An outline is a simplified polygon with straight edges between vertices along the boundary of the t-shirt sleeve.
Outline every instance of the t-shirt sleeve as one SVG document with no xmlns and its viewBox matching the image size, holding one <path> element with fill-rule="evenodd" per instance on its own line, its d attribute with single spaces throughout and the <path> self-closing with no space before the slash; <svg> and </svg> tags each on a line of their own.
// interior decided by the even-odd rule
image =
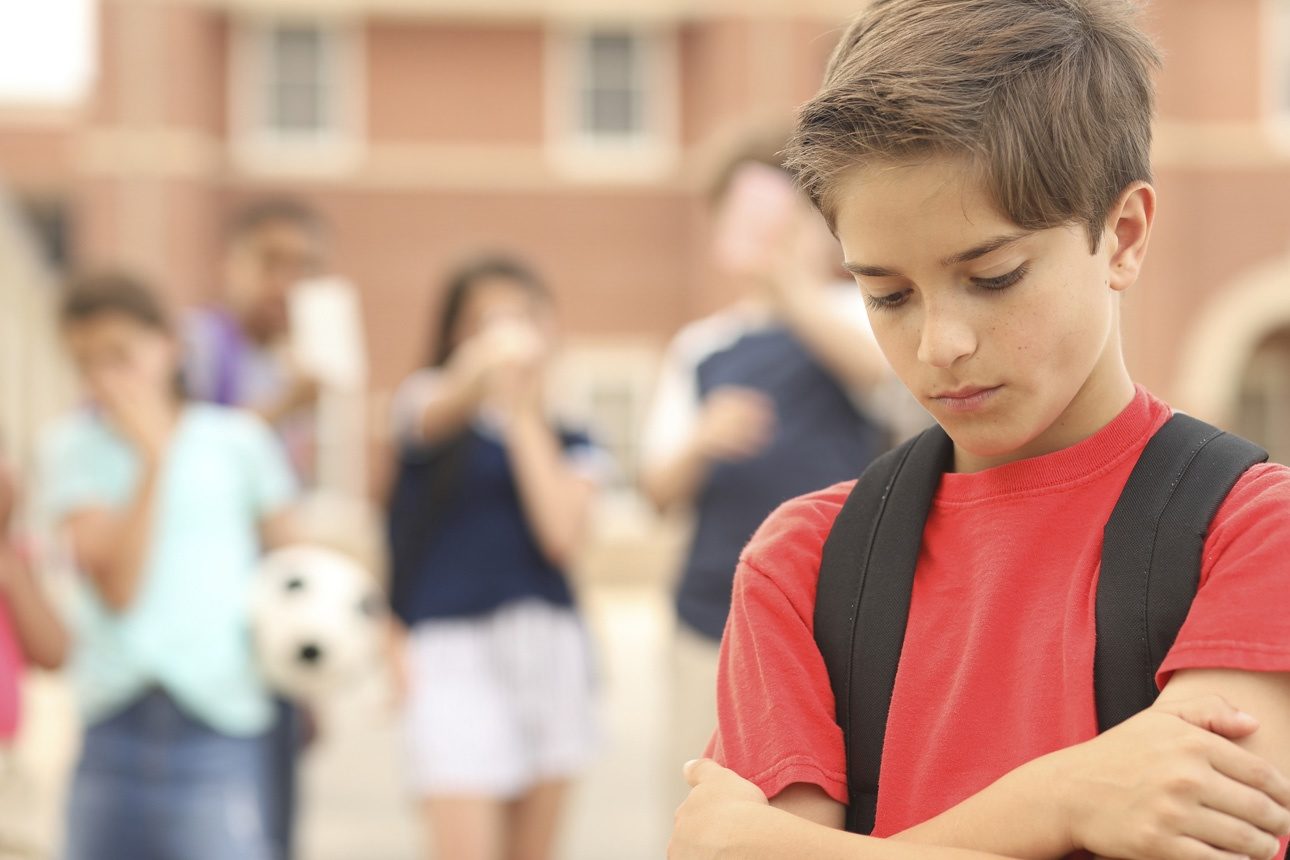
<svg viewBox="0 0 1290 860">
<path fill-rule="evenodd" d="M 813 637 L 814 600 L 822 545 L 850 485 L 842 485 L 788 502 L 769 517 L 745 550 L 735 577 L 731 610 L 721 645 L 718 670 L 718 726 L 706 754 L 756 784 L 770 798 L 796 782 L 817 785 L 838 802 L 847 802 L 844 745 L 825 664 Z"/>
<path fill-rule="evenodd" d="M 37 506 L 39 517 L 45 526 L 56 528 L 70 515 L 87 509 L 116 507 L 124 501 L 124 494 L 128 487 L 117 458 L 95 443 L 94 436 L 86 429 L 87 419 L 77 416 L 66 419 L 47 433 L 42 443 L 39 456 L 39 484 Z"/>
<path fill-rule="evenodd" d="M 651 403 L 644 423 L 641 440 L 641 460 L 646 467 L 656 466 L 672 457 L 686 444 L 698 420 L 700 407 L 696 365 L 684 346 L 683 339 L 677 339 L 669 348 L 664 357 Z"/>
<path fill-rule="evenodd" d="M 1290 592 L 1290 467 L 1274 464 L 1255 465 L 1239 480 L 1218 511 L 1205 544 L 1199 590 L 1184 625 L 1158 673 L 1157 682 L 1162 688 L 1176 670 L 1204 668 L 1264 672 L 1290 672 L 1290 612 L 1286 611 L 1286 597 Z"/>
<path fill-rule="evenodd" d="M 238 418 L 245 421 L 247 448 L 245 463 L 249 480 L 250 497 L 252 508 L 259 517 L 271 515 L 281 510 L 296 500 L 298 493 L 297 481 L 280 439 L 264 421 L 249 413 L 239 413 Z"/>
</svg>

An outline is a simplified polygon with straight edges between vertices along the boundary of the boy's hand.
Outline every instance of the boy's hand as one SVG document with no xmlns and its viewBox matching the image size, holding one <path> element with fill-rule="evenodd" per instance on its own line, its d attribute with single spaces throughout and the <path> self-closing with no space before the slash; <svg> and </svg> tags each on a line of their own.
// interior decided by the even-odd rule
<svg viewBox="0 0 1290 860">
<path fill-rule="evenodd" d="M 761 453 L 770 443 L 773 437 L 776 419 L 774 403 L 767 396 L 755 390 L 735 387 L 725 387 L 713 391 L 705 400 L 696 431 L 694 444 L 702 458 L 711 461 L 735 461 L 749 459 Z"/>
<path fill-rule="evenodd" d="M 1145 860 L 1228 860 L 1242 857 L 1263 860 L 1276 856 L 1279 838 L 1290 832 L 1290 781 L 1261 758 L 1231 742 L 1256 732 L 1259 723 L 1216 696 L 1159 704 L 1094 739 L 1050 756 L 1053 779 L 1063 786 L 1073 844 L 1100 856 Z"/>
<path fill-rule="evenodd" d="M 118 371 L 106 371 L 96 375 L 93 384 L 103 407 L 114 424 L 141 456 L 152 461 L 159 460 L 167 445 L 174 422 L 174 407 L 164 394 L 152 390 L 145 382 L 130 374 Z"/>
<path fill-rule="evenodd" d="M 708 758 L 686 763 L 684 770 L 685 777 L 692 789 L 687 798 L 677 810 L 667 855 L 670 860 L 709 860 L 731 856 L 731 852 L 737 850 L 738 837 L 747 830 L 741 822 L 770 808 L 766 797 L 758 787 Z"/>
</svg>

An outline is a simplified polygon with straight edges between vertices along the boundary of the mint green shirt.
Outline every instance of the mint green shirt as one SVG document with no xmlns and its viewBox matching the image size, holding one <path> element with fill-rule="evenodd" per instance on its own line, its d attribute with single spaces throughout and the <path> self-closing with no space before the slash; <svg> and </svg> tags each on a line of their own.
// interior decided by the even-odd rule
<svg viewBox="0 0 1290 860">
<path fill-rule="evenodd" d="M 191 404 L 187 405 L 173 436 L 160 479 L 150 544 L 139 588 L 132 603 L 119 614 L 106 607 L 87 578 L 80 578 L 72 612 L 77 641 L 69 669 L 86 721 L 93 724 L 126 707 L 155 684 L 166 690 L 184 710 L 219 732 L 245 737 L 266 731 L 272 721 L 271 701 L 254 662 L 248 626 L 247 591 L 261 553 L 259 526 L 262 519 L 289 504 L 296 490 L 288 462 L 271 430 L 253 414 L 216 406 Z M 131 502 L 139 476 L 139 463 L 131 447 L 104 421 L 85 409 L 65 419 L 54 430 L 43 453 L 43 508 L 56 524 L 79 510 L 123 507 Z"/>
</svg>

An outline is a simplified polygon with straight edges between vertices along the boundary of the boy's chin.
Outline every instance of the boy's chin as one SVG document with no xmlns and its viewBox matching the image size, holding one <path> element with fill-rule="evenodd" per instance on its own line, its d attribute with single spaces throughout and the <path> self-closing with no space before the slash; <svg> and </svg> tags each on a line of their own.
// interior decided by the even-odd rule
<svg viewBox="0 0 1290 860">
<path fill-rule="evenodd" d="M 956 427 L 942 425 L 952 440 L 959 455 L 968 455 L 974 462 L 998 465 L 1027 457 L 1026 449 L 1033 438 L 1015 432 L 999 432 L 980 427 Z"/>
</svg>

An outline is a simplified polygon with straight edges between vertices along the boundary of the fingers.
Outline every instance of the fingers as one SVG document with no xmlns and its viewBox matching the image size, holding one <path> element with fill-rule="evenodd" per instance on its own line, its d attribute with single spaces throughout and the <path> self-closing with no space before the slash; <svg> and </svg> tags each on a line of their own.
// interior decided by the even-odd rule
<svg viewBox="0 0 1290 860">
<path fill-rule="evenodd" d="M 1198 840 L 1215 849 L 1258 860 L 1269 860 L 1276 855 L 1280 847 L 1279 838 L 1239 818 L 1213 809 L 1201 808 L 1188 815 L 1185 825 L 1187 835 Z"/>
<path fill-rule="evenodd" d="M 716 762 L 710 759 L 698 759 L 687 761 L 683 767 L 683 774 L 689 787 L 695 787 L 706 779 L 711 779 L 723 770 Z"/>
<path fill-rule="evenodd" d="M 1153 709 L 1174 715 L 1195 726 L 1231 739 L 1246 737 L 1258 729 L 1258 720 L 1252 715 L 1241 711 L 1216 694 L 1188 699 L 1158 702 Z"/>
<path fill-rule="evenodd" d="M 1244 854 L 1231 852 L 1214 847 L 1199 840 L 1188 837 L 1181 837 L 1173 841 L 1167 850 L 1157 856 L 1171 860 L 1264 860 L 1264 858 L 1252 858 Z"/>
<path fill-rule="evenodd" d="M 1215 815 L 1223 816 L 1229 821 L 1261 833 L 1274 840 L 1278 840 L 1290 831 L 1290 813 L 1262 792 L 1232 780 L 1224 780 L 1224 784 L 1205 790 L 1200 799 L 1203 804 Z M 1245 850 L 1229 842 L 1223 842 L 1223 846 L 1235 850 Z M 1205 839 L 1216 845 L 1220 843 Z M 1192 833 L 1200 838 L 1201 833 Z"/>
<path fill-rule="evenodd" d="M 704 447 L 709 455 L 722 460 L 746 459 L 757 455 L 771 443 L 776 430 L 776 415 L 773 401 L 762 393 L 741 388 L 729 387 L 716 390 L 710 397 L 706 405 L 701 433 Z"/>
<path fill-rule="evenodd" d="M 1274 766 L 1261 757 L 1223 739 L 1211 737 L 1208 753 L 1211 764 L 1218 772 L 1240 784 L 1254 790 L 1272 803 L 1284 817 L 1278 819 L 1272 831 L 1282 835 L 1290 829 L 1290 784 L 1290 780 Z"/>
</svg>

